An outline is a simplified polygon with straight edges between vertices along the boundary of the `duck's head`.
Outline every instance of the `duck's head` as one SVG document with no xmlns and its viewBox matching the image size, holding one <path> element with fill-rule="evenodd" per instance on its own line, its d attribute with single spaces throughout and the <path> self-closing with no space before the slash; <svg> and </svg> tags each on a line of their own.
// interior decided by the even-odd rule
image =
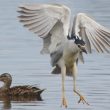
<svg viewBox="0 0 110 110">
<path fill-rule="evenodd" d="M 0 82 L 1 80 L 4 84 L 4 86 L 2 87 L 9 88 L 10 87 L 12 80 L 12 78 L 10 74 L 8 73 L 4 73 L 0 75 Z"/>
</svg>

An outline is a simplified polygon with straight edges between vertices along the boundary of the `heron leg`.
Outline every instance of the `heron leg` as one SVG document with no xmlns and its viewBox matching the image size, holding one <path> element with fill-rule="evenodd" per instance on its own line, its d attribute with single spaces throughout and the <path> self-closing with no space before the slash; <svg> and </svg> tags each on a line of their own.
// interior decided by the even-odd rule
<svg viewBox="0 0 110 110">
<path fill-rule="evenodd" d="M 74 93 L 76 93 L 80 98 L 78 102 L 78 103 L 82 102 L 84 104 L 90 105 L 89 104 L 85 99 L 84 96 L 80 94 L 78 90 L 76 88 L 76 80 L 77 70 L 76 63 L 74 63 L 72 72 L 73 76 L 73 80 L 74 90 L 73 89 Z"/>
<path fill-rule="evenodd" d="M 62 66 L 64 67 L 61 67 L 61 71 L 62 79 L 62 102 L 61 106 L 65 106 L 63 107 L 67 108 L 67 103 L 65 91 L 65 80 L 66 70 L 66 66 Z"/>
</svg>

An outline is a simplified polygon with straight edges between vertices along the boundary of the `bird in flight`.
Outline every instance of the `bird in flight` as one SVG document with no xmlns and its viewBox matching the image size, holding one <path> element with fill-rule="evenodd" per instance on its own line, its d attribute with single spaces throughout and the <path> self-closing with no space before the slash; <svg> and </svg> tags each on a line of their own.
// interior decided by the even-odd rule
<svg viewBox="0 0 110 110">
<path fill-rule="evenodd" d="M 109 53 L 110 47 L 110 30 L 105 27 L 101 25 L 84 13 L 79 13 L 75 15 L 73 20 L 71 14 L 71 10 L 67 6 L 60 4 L 24 4 L 20 6 L 19 7 L 18 12 L 20 13 L 19 20 L 23 23 L 24 27 L 27 27 L 28 29 L 36 34 L 43 39 L 43 48 L 41 51 L 42 55 L 43 54 L 45 53 L 50 54 L 51 62 L 52 67 L 54 67 L 52 73 L 61 73 L 62 79 L 62 103 L 61 101 L 62 106 L 67 107 L 68 105 L 66 97 L 65 88 L 65 75 L 69 75 L 73 77 L 73 92 L 77 94 L 80 98 L 78 102 L 80 103 L 81 102 L 86 104 L 89 105 L 82 94 L 77 90 L 76 86 L 77 66 L 77 65 L 79 61 L 84 62 L 83 53 L 92 53 L 93 49 L 100 53 L 104 53 L 105 52 Z"/>
</svg>

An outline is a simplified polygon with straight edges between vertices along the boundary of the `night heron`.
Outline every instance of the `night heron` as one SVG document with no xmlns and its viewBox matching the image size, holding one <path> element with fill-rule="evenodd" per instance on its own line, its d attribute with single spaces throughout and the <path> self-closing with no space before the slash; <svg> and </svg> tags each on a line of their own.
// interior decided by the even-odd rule
<svg viewBox="0 0 110 110">
<path fill-rule="evenodd" d="M 31 31 L 35 33 L 40 37 L 43 39 L 43 48 L 40 53 L 49 53 L 51 58 L 51 63 L 54 68 L 53 73 L 57 72 L 58 73 L 60 72 L 62 76 L 62 105 L 67 108 L 67 102 L 65 92 L 65 88 L 64 84 L 65 80 L 65 75 L 69 75 L 73 76 L 73 87 L 74 91 L 80 98 L 79 103 L 82 102 L 88 104 L 85 99 L 79 92 L 76 88 L 76 84 L 77 66 L 78 61 L 80 60 L 84 62 L 83 56 L 83 52 L 87 53 L 92 53 L 92 48 L 94 48 L 97 52 L 101 53 L 105 52 L 109 52 L 110 44 L 110 31 L 96 22 L 84 13 L 79 13 L 75 15 L 73 20 L 72 22 L 71 12 L 69 8 L 67 6 L 59 4 L 25 4 L 20 6 L 18 11 L 20 14 L 19 18 L 20 20 L 24 25 L 26 27 Z"/>
</svg>

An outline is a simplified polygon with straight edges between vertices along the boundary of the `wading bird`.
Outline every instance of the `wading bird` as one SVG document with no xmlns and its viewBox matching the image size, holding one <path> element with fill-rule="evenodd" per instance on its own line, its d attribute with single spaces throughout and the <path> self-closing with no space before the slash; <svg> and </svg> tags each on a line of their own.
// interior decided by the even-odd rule
<svg viewBox="0 0 110 110">
<path fill-rule="evenodd" d="M 73 90 L 80 98 L 79 103 L 82 102 L 88 104 L 84 97 L 80 94 L 76 87 L 77 64 L 77 63 L 80 59 L 83 63 L 84 61 L 83 56 L 83 52 L 87 53 L 92 53 L 92 48 L 96 50 L 97 52 L 101 53 L 105 52 L 109 52 L 110 46 L 110 30 L 109 30 L 92 19 L 84 13 L 79 13 L 75 15 L 73 21 L 71 15 L 71 11 L 67 6 L 59 4 L 25 4 L 20 6 L 18 11 L 20 14 L 19 18 L 20 20 L 24 25 L 26 27 L 31 31 L 33 32 L 43 39 L 43 48 L 40 53 L 49 53 L 51 58 L 51 63 L 54 68 L 53 73 L 61 73 L 62 79 L 62 105 L 67 108 L 67 103 L 65 91 L 65 75 L 69 75 L 73 76 Z"/>
<path fill-rule="evenodd" d="M 18 86 L 10 87 L 12 82 L 12 78 L 10 74 L 8 73 L 4 73 L 0 75 L 0 81 L 2 81 L 4 83 L 2 87 L 0 89 L 0 97 L 4 97 L 9 96 L 12 100 L 16 98 L 17 100 L 18 98 L 18 100 L 22 98 L 23 100 L 23 98 L 26 99 L 30 99 L 28 98 L 33 99 L 33 98 L 36 99 L 41 100 L 41 96 L 40 95 L 44 90 L 43 88 L 42 90 L 36 87 L 28 85 Z"/>
</svg>

